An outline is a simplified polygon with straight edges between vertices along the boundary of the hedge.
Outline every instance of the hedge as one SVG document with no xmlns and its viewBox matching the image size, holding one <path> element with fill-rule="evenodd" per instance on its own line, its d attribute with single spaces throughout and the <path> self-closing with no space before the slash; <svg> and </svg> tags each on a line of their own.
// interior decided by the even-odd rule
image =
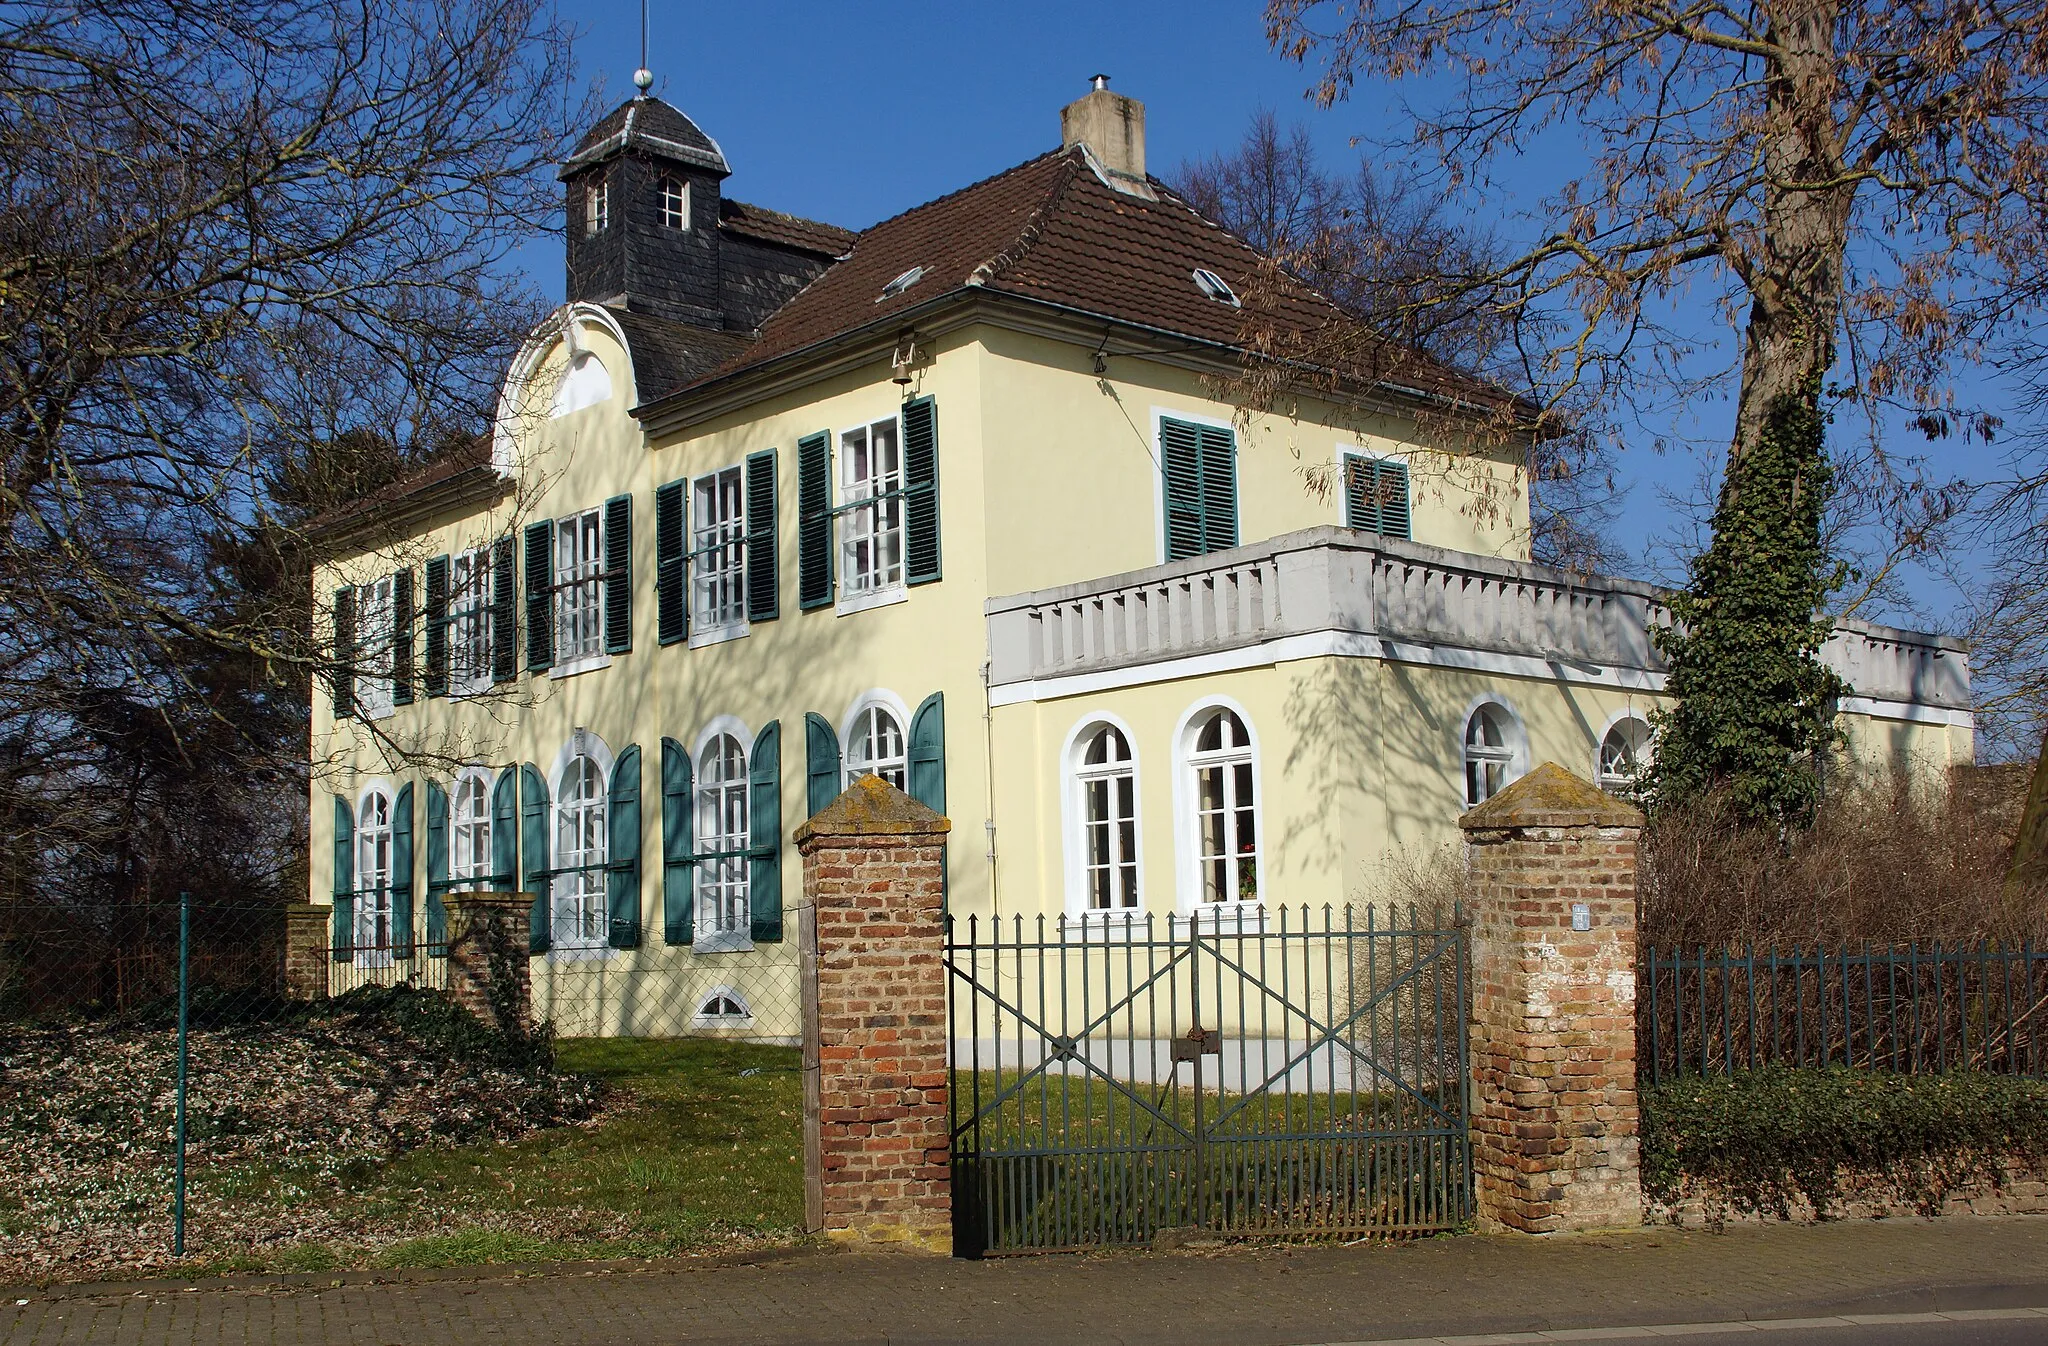
<svg viewBox="0 0 2048 1346">
<path fill-rule="evenodd" d="M 1642 1181 L 1646 1198 L 1670 1206 L 1685 1196 L 1700 1196 L 1739 1212 L 1788 1215 L 1796 1197 L 1822 1215 L 1842 1195 L 1844 1179 L 1875 1180 L 1879 1193 L 1931 1213 L 1953 1187 L 1977 1177 L 1997 1178 L 2009 1162 L 2039 1165 L 2048 1154 L 2048 1080 L 1975 1073 L 1916 1075 L 1866 1070 L 1769 1067 L 1723 1075 L 1678 1077 L 1641 1092 Z"/>
</svg>

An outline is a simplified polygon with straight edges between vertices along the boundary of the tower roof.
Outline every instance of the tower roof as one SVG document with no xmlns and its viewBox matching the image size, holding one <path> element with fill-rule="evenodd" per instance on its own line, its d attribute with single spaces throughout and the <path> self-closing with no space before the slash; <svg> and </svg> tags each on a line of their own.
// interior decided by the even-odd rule
<svg viewBox="0 0 2048 1346">
<path fill-rule="evenodd" d="M 682 161 L 724 176 L 731 170 L 718 144 L 681 111 L 659 98 L 644 96 L 629 99 L 599 121 L 583 136 L 558 173 L 560 178 L 636 147 L 658 156 Z"/>
</svg>

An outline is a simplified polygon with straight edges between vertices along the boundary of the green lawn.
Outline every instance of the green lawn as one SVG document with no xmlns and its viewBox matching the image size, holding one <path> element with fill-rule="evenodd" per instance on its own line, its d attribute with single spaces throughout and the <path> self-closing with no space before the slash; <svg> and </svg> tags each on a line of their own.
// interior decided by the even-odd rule
<svg viewBox="0 0 2048 1346">
<path fill-rule="evenodd" d="M 300 1202 L 319 1203 L 322 1236 L 182 1265 L 180 1272 L 325 1270 L 345 1266 L 403 1267 L 510 1261 L 653 1256 L 790 1243 L 800 1238 L 803 1196 L 800 1053 L 795 1049 L 705 1040 L 581 1040 L 559 1043 L 560 1068 L 602 1079 L 617 1092 L 600 1121 L 545 1130 L 510 1144 L 423 1149 L 316 1184 L 286 1170 L 194 1174 L 229 1206 L 254 1211 Z"/>
</svg>

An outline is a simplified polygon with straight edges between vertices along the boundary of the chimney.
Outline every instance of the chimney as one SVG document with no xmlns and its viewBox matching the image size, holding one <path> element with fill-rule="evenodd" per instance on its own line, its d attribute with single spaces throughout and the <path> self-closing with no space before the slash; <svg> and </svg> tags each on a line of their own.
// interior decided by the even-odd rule
<svg viewBox="0 0 2048 1346">
<path fill-rule="evenodd" d="M 1145 108 L 1140 101 L 1110 92 L 1108 75 L 1098 74 L 1091 78 L 1092 91 L 1061 109 L 1063 149 L 1083 145 L 1106 184 L 1119 191 L 1146 199 L 1157 199 L 1147 181 L 1145 163 Z"/>
</svg>

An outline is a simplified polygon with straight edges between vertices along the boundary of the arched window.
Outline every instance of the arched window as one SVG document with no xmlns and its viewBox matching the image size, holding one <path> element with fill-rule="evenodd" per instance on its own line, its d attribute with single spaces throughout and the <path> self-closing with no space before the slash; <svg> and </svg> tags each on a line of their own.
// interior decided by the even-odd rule
<svg viewBox="0 0 2048 1346">
<path fill-rule="evenodd" d="M 719 986 L 702 999 L 694 1016 L 695 1026 L 710 1028 L 752 1026 L 753 1016 L 750 1007 L 741 993 L 731 986 Z"/>
<path fill-rule="evenodd" d="M 458 889 L 479 889 L 486 886 L 491 877 L 491 826 L 487 778 L 482 772 L 465 770 L 455 781 L 450 804 L 450 882 Z"/>
<path fill-rule="evenodd" d="M 557 946 L 567 948 L 602 948 L 609 942 L 606 867 L 608 856 L 608 826 L 605 772 L 590 755 L 577 755 L 564 765 L 556 793 L 555 876 L 553 883 L 553 938 Z"/>
<path fill-rule="evenodd" d="M 696 842 L 701 858 L 696 877 L 696 948 L 699 953 L 751 947 L 747 849 L 749 842 L 747 759 L 739 738 L 719 732 L 701 749 L 696 772 Z"/>
<path fill-rule="evenodd" d="M 874 774 L 903 791 L 908 789 L 906 740 L 902 723 L 889 708 L 881 705 L 870 705 L 856 717 L 845 748 L 844 784 L 849 785 L 860 776 Z"/>
<path fill-rule="evenodd" d="M 1464 734 L 1465 796 L 1467 806 L 1475 806 L 1497 793 L 1517 777 L 1521 742 L 1521 726 L 1511 710 L 1496 702 L 1483 702 L 1471 711 Z"/>
<path fill-rule="evenodd" d="M 1616 721 L 1607 731 L 1600 744 L 1596 765 L 1596 782 L 1603 791 L 1622 797 L 1633 797 L 1640 789 L 1652 755 L 1652 731 L 1647 722 L 1636 716 L 1628 715 Z"/>
<path fill-rule="evenodd" d="M 356 875 L 358 888 L 355 899 L 353 940 L 357 962 L 389 962 L 393 946 L 393 897 L 392 892 L 394 835 L 391 799 L 380 790 L 373 789 L 363 797 L 358 813 Z"/>
<path fill-rule="evenodd" d="M 665 175 L 660 181 L 660 202 L 661 222 L 665 228 L 684 230 L 690 229 L 690 197 L 688 184 L 674 175 Z"/>
<path fill-rule="evenodd" d="M 1139 907 L 1135 761 L 1125 733 L 1112 724 L 1098 724 L 1083 732 L 1076 745 L 1073 770 L 1078 807 L 1081 888 L 1086 911 L 1129 911 Z"/>
<path fill-rule="evenodd" d="M 1196 835 L 1195 853 L 1199 872 L 1198 901 L 1205 904 L 1257 901 L 1259 897 L 1258 846 L 1253 748 L 1249 732 L 1235 711 L 1216 707 L 1195 722 L 1187 762 L 1192 779 Z"/>
</svg>

